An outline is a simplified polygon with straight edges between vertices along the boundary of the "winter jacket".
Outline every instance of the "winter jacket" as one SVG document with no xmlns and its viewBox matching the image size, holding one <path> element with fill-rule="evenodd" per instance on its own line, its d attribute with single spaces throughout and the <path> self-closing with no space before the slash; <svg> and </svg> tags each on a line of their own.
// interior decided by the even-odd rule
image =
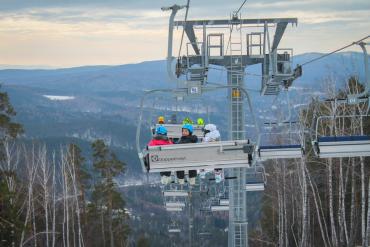
<svg viewBox="0 0 370 247">
<path fill-rule="evenodd" d="M 188 136 L 182 136 L 178 142 L 177 144 L 181 144 L 196 143 L 198 142 L 198 139 L 196 135 L 190 135 Z"/>
<path fill-rule="evenodd" d="M 152 140 L 148 143 L 148 146 L 153 146 L 168 145 L 173 144 L 172 141 L 169 140 L 167 136 L 161 135 L 155 135 Z"/>
<path fill-rule="evenodd" d="M 204 142 L 211 142 L 220 141 L 220 134 L 217 128 L 214 124 L 207 124 L 204 129 L 208 131 L 208 133 L 206 133 L 204 138 L 203 141 Z"/>
</svg>

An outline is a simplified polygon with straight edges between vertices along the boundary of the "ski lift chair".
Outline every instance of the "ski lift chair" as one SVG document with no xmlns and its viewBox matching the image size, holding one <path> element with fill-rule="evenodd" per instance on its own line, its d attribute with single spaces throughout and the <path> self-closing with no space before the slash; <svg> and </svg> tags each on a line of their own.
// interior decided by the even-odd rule
<svg viewBox="0 0 370 247">
<path fill-rule="evenodd" d="M 260 141 L 264 135 L 269 135 L 271 140 L 271 136 L 274 136 L 278 142 L 282 144 L 265 144 L 257 146 L 258 155 L 261 161 L 272 159 L 283 159 L 302 158 L 304 154 L 304 147 L 300 132 L 285 131 L 287 132 L 275 133 L 262 133 L 260 136 Z"/>
<path fill-rule="evenodd" d="M 189 196 L 189 187 L 185 185 L 171 184 L 169 184 L 163 187 L 163 197 L 164 195 L 166 201 L 170 199 L 166 199 L 166 197 L 170 198 L 171 200 L 171 197 L 177 197 L 184 198 Z"/>
<path fill-rule="evenodd" d="M 351 118 L 355 117 L 360 118 L 370 117 L 367 115 L 350 115 L 346 116 L 322 116 L 318 117 L 316 124 L 316 134 L 315 139 L 312 143 L 314 151 L 317 156 L 321 158 L 332 158 L 349 157 L 353 157 L 370 156 L 370 135 L 343 135 L 339 136 L 325 135 L 319 135 L 319 124 L 323 122 L 323 120 L 328 119 L 334 119 L 347 118 Z"/>
<path fill-rule="evenodd" d="M 348 115 L 344 116 L 319 116 L 316 123 L 316 128 L 315 139 L 312 143 L 315 154 L 321 158 L 355 157 L 370 156 L 370 133 L 358 135 L 329 135 L 327 134 L 319 135 L 319 124 L 323 122 L 326 119 L 333 121 L 344 118 L 359 118 L 361 120 L 370 116 L 368 115 Z M 361 103 L 367 103 L 367 114 L 369 113 L 370 105 L 370 80 L 368 56 L 366 46 L 370 44 L 370 43 L 360 42 L 358 44 L 363 51 L 364 60 L 365 82 L 365 88 L 363 92 L 347 95 L 347 99 L 340 99 L 328 100 L 337 103 L 342 103 L 350 105 L 357 105 Z"/>
<path fill-rule="evenodd" d="M 196 170 L 203 169 L 218 169 L 244 167 L 248 167 L 251 160 L 251 155 L 253 151 L 253 145 L 249 144 L 249 140 L 239 140 L 237 141 L 224 141 L 208 143 L 199 143 L 175 145 L 155 146 L 147 147 L 147 149 L 143 150 L 145 166 L 149 172 L 182 171 Z"/>
<path fill-rule="evenodd" d="M 247 192 L 264 191 L 265 187 L 265 176 L 263 167 L 260 168 L 262 169 L 257 169 L 257 167 L 255 167 L 247 170 L 246 177 L 246 190 Z"/>
<path fill-rule="evenodd" d="M 229 204 L 229 198 L 220 198 L 219 201 L 219 205 L 224 206 L 228 206 Z"/>
<path fill-rule="evenodd" d="M 171 222 L 168 226 L 168 232 L 171 233 L 181 233 L 181 230 L 179 226 L 176 222 Z"/>
<path fill-rule="evenodd" d="M 171 207 L 180 208 L 178 207 L 184 208 L 186 205 L 186 197 L 182 196 L 178 196 L 178 194 L 175 196 L 164 196 L 164 204 L 166 208 L 169 207 L 169 208 Z M 179 192 L 178 190 L 177 192 Z"/>
<path fill-rule="evenodd" d="M 218 204 L 214 204 L 210 206 L 212 207 L 210 208 L 212 212 L 229 211 L 229 205 L 222 205 Z"/>
</svg>

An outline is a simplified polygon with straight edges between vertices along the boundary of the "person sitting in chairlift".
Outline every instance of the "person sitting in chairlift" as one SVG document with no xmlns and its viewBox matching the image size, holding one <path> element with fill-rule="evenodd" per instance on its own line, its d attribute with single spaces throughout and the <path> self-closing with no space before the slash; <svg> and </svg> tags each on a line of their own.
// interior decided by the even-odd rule
<svg viewBox="0 0 370 247">
<path fill-rule="evenodd" d="M 182 135 L 180 139 L 177 144 L 197 143 L 198 141 L 198 137 L 195 135 L 193 135 L 194 128 L 193 127 L 191 124 L 184 124 L 182 127 Z"/>
<path fill-rule="evenodd" d="M 202 118 L 198 118 L 197 121 L 197 125 L 200 126 L 204 126 L 204 119 Z"/>
<path fill-rule="evenodd" d="M 206 124 L 203 130 L 204 132 L 204 137 L 203 142 L 213 142 L 220 141 L 221 139 L 221 137 L 216 125 L 212 124 Z M 220 183 L 223 179 L 223 174 L 222 169 L 215 169 L 214 171 L 215 179 L 216 183 Z M 204 177 L 205 177 L 205 173 L 207 172 L 203 170 L 199 173 L 202 174 L 199 176 Z"/>
<path fill-rule="evenodd" d="M 170 145 L 174 143 L 167 137 L 167 130 L 164 126 L 160 126 L 156 128 L 156 133 L 152 140 L 148 143 L 148 146 Z M 167 184 L 171 182 L 171 173 L 170 171 L 168 172 L 160 172 L 161 178 L 161 183 L 163 184 Z"/>
<path fill-rule="evenodd" d="M 196 135 L 192 135 L 194 130 L 192 125 L 187 123 L 182 126 L 182 136 L 178 142 L 178 144 L 197 143 L 198 141 L 198 139 Z M 195 170 L 190 170 L 189 173 L 189 183 L 192 185 L 196 184 L 195 183 L 195 179 L 197 175 L 197 171 Z M 180 184 L 184 184 L 185 172 L 183 171 L 177 171 L 176 174 Z"/>
<path fill-rule="evenodd" d="M 195 123 L 188 117 L 184 118 L 184 119 L 182 123 L 184 125 L 188 124 L 191 125 Z"/>
<path fill-rule="evenodd" d="M 158 119 L 157 123 L 158 121 L 158 124 L 165 124 L 165 118 L 163 116 L 159 116 Z"/>
<path fill-rule="evenodd" d="M 206 124 L 203 130 L 204 132 L 204 142 L 211 142 L 220 141 L 221 136 L 220 135 L 219 131 L 217 129 L 216 125 L 212 124 Z"/>
</svg>

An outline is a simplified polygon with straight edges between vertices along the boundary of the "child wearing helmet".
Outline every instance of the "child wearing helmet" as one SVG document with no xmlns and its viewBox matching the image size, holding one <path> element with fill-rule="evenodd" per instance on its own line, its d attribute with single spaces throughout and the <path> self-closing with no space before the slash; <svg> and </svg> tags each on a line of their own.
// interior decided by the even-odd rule
<svg viewBox="0 0 370 247">
<path fill-rule="evenodd" d="M 159 125 L 160 124 L 165 124 L 165 118 L 163 116 L 159 116 L 157 120 L 159 121 L 157 121 Z"/>
<path fill-rule="evenodd" d="M 197 125 L 204 126 L 204 119 L 202 118 L 198 118 L 197 121 Z"/>
<path fill-rule="evenodd" d="M 182 127 L 182 136 L 178 142 L 178 144 L 181 144 L 194 143 L 198 142 L 198 139 L 196 135 L 193 135 L 193 130 L 194 132 L 193 126 L 190 124 L 184 124 Z M 197 175 L 197 171 L 195 170 L 190 170 L 189 173 L 189 183 L 191 184 L 195 184 L 195 178 Z M 184 171 L 177 171 L 176 174 L 180 184 L 182 184 L 184 183 L 185 173 Z"/>
<path fill-rule="evenodd" d="M 218 130 L 217 129 L 216 125 L 212 124 L 206 124 L 204 128 L 204 137 L 203 141 L 206 142 L 211 142 L 220 141 L 220 134 Z"/>
<path fill-rule="evenodd" d="M 160 126 L 156 128 L 156 134 L 153 138 L 148 144 L 148 146 L 152 146 L 169 145 L 173 144 L 171 140 L 167 137 L 167 130 L 164 126 Z M 171 177 L 171 172 L 160 172 L 162 185 L 163 184 L 167 184 L 170 183 Z"/>
<path fill-rule="evenodd" d="M 219 130 L 218 132 L 216 125 L 212 124 L 206 124 L 204 128 L 204 137 L 203 142 L 213 142 L 220 141 L 221 137 L 220 136 Z M 215 179 L 216 183 L 220 183 L 223 179 L 223 173 L 222 169 L 215 169 L 214 172 Z M 201 171 L 200 172 L 202 177 L 206 177 L 205 176 L 206 171 L 204 170 Z"/>
<path fill-rule="evenodd" d="M 194 128 L 193 127 L 191 124 L 184 124 L 182 127 L 182 135 L 179 141 L 178 140 L 178 144 L 194 143 L 198 142 L 198 139 L 196 135 L 193 135 Z"/>
<path fill-rule="evenodd" d="M 152 140 L 148 143 L 148 146 L 152 146 L 167 145 L 173 144 L 171 140 L 167 137 L 167 130 L 164 126 L 160 126 L 156 128 L 156 133 Z"/>
<path fill-rule="evenodd" d="M 188 117 L 186 117 L 183 121 L 182 123 L 183 125 L 188 124 L 192 125 L 193 123 L 193 121 Z"/>
</svg>

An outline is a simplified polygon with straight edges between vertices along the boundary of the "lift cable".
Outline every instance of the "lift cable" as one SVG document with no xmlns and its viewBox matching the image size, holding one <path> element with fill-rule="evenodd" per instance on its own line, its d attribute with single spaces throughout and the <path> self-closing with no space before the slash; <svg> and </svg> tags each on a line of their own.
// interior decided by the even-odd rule
<svg viewBox="0 0 370 247">
<path fill-rule="evenodd" d="M 242 8 L 246 2 L 248 0 L 244 0 L 244 1 L 239 8 L 234 14 L 235 15 L 237 15 Z"/>
<path fill-rule="evenodd" d="M 319 57 L 313 59 L 306 62 L 299 66 L 303 66 L 316 61 L 330 55 L 340 51 L 357 44 L 366 39 L 370 38 L 370 35 L 368 35 L 363 38 L 357 41 L 353 42 L 350 44 L 336 50 L 329 53 L 323 55 Z"/>
<path fill-rule="evenodd" d="M 357 41 L 352 42 L 352 43 L 338 49 L 329 53 L 325 54 L 321 56 L 308 61 L 298 66 L 303 67 L 301 66 L 307 65 L 311 63 L 321 59 L 325 57 L 333 54 L 343 50 L 347 48 L 357 44 L 366 39 L 370 38 L 370 35 L 369 35 Z M 265 77 L 264 75 L 251 73 L 246 72 L 243 74 L 259 77 Z M 224 68 L 210 67 L 210 69 L 217 70 L 221 70 L 225 71 L 225 69 Z"/>
<path fill-rule="evenodd" d="M 184 33 L 185 31 L 186 25 L 188 14 L 189 7 L 190 3 L 190 0 L 187 0 L 186 11 L 185 15 L 184 24 L 182 32 L 181 40 L 178 54 L 178 57 L 180 57 L 182 48 L 183 41 L 184 37 Z"/>
</svg>

